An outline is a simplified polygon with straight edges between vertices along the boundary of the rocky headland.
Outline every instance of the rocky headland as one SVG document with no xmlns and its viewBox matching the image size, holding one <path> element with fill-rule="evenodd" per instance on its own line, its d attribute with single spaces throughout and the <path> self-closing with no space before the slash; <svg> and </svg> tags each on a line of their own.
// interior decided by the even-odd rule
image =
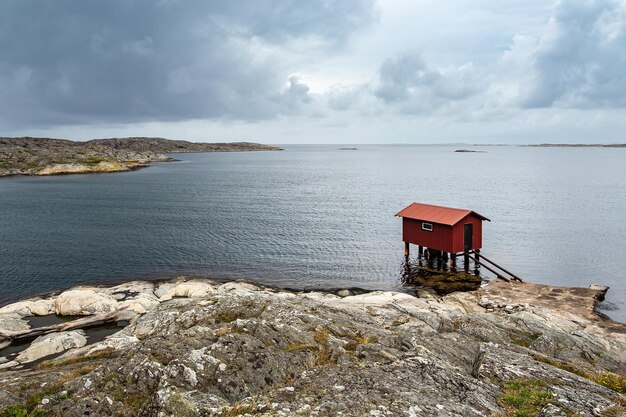
<svg viewBox="0 0 626 417">
<path fill-rule="evenodd" d="M 97 139 L 82 142 L 58 139 L 22 137 L 18 138 L 0 137 L 0 176 L 23 175 L 57 175 L 87 173 L 121 172 L 144 167 L 149 163 L 171 161 L 164 153 L 187 152 L 223 152 L 279 150 L 279 148 L 260 144 L 245 142 L 223 143 L 200 143 L 159 138 L 136 137 L 128 138 Z"/>
<path fill-rule="evenodd" d="M 626 326 L 603 318 L 593 310 L 602 290 L 553 287 L 533 284 L 493 282 L 475 291 L 454 293 L 440 297 L 421 290 L 417 296 L 395 292 L 341 290 L 332 292 L 300 292 L 269 288 L 247 282 L 222 282 L 181 279 L 162 282 L 132 282 L 112 287 L 76 287 L 51 296 L 13 303 L 0 309 L 0 368 L 0 416 L 463 416 L 623 416 L 626 409 Z M 91 341 L 84 323 L 93 322 L 124 321 L 127 326 L 101 340 Z M 79 318 L 37 330 L 30 328 L 29 319 L 56 315 L 75 316 Z M 24 345 L 5 355 L 17 342 Z"/>
</svg>

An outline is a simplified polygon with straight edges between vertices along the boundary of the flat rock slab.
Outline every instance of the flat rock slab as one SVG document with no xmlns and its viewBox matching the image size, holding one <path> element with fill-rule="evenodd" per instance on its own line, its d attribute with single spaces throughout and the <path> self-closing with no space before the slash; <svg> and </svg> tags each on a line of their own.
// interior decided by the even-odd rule
<svg viewBox="0 0 626 417">
<path fill-rule="evenodd" d="M 78 290 L 69 290 L 64 292 L 58 296 L 55 302 L 55 312 L 59 315 L 89 315 L 97 313 L 114 311 L 117 307 L 117 300 L 109 295 L 97 292 L 92 289 L 80 289 Z"/>
<path fill-rule="evenodd" d="M 81 347 L 86 345 L 87 340 L 83 331 L 72 331 L 50 334 L 39 337 L 32 342 L 30 346 L 19 354 L 15 360 L 21 364 L 32 362 L 50 355 L 63 352 L 69 349 Z"/>
<path fill-rule="evenodd" d="M 27 321 L 23 320 L 22 316 L 17 313 L 10 313 L 0 314 L 0 330 L 16 331 L 25 330 L 29 330 L 29 325 Z"/>
<path fill-rule="evenodd" d="M 477 292 L 483 306 L 488 305 L 504 307 L 518 305 L 529 305 L 554 310 L 562 314 L 568 314 L 581 317 L 590 320 L 597 320 L 598 316 L 595 310 L 599 290 L 590 288 L 561 287 L 523 282 L 507 282 L 496 280 L 483 287 Z"/>
</svg>

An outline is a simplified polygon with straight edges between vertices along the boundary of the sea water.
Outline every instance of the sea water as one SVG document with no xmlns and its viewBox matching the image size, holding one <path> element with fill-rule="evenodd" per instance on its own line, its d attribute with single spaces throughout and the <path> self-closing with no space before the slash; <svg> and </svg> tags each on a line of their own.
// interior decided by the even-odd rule
<svg viewBox="0 0 626 417">
<path fill-rule="evenodd" d="M 483 253 L 527 281 L 556 285 L 587 287 L 594 282 L 610 286 L 607 301 L 600 306 L 612 318 L 626 322 L 626 296 L 624 262 L 626 251 L 626 148 L 543 148 L 504 146 L 469 147 L 477 153 L 454 153 L 459 146 L 351 145 L 348 151 L 345 145 L 285 145 L 281 152 L 173 154 L 180 162 L 154 164 L 147 168 L 127 173 L 46 177 L 16 177 L 0 179 L 0 302 L 84 283 L 110 283 L 128 279 L 166 278 L 182 274 L 223 279 L 245 278 L 277 286 L 309 289 L 350 287 L 411 291 L 402 284 L 404 246 L 401 236 L 401 220 L 393 215 L 413 201 L 472 209 L 493 220 L 483 225 Z"/>
</svg>

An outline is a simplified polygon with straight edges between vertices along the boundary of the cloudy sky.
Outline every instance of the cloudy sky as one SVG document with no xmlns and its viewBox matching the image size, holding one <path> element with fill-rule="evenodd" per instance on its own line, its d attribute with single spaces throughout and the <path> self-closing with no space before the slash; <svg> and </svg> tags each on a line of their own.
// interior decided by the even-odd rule
<svg viewBox="0 0 626 417">
<path fill-rule="evenodd" d="M 626 0 L 509 0 L 505 1 L 479 0 L 240 0 L 236 1 L 172 0 L 3 0 L 0 4 L 0 136 L 29 135 L 83 139 L 98 137 L 145 135 L 208 141 L 245 140 L 272 143 L 445 143 L 626 142 Z"/>
</svg>

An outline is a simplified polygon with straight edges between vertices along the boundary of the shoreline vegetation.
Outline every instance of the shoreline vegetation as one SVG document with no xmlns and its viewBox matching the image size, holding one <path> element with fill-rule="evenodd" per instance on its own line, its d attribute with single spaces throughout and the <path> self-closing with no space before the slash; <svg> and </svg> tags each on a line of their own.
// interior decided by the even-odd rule
<svg viewBox="0 0 626 417">
<path fill-rule="evenodd" d="M 152 162 L 167 162 L 175 160 L 163 154 L 168 153 L 206 152 L 278 151 L 278 147 L 246 142 L 218 143 L 200 143 L 160 138 L 142 137 L 96 139 L 83 142 L 59 139 L 24 137 L 14 138 L 0 136 L 0 177 L 20 175 L 41 176 L 93 173 L 123 172 L 141 168 Z"/>
<path fill-rule="evenodd" d="M 147 416 L 164 415 L 187 416 L 363 416 L 486 416 L 584 415 L 621 416 L 626 410 L 626 325 L 609 320 L 595 311 L 595 304 L 602 298 L 607 287 L 573 288 L 526 283 L 491 282 L 477 290 L 439 296 L 422 289 L 415 294 L 348 289 L 308 292 L 268 287 L 249 281 L 224 282 L 180 277 L 174 280 L 129 282 L 114 286 L 79 286 L 46 296 L 22 300 L 0 308 L 0 416 L 61 416 L 88 415 Z M 96 321 L 125 323 L 103 338 L 91 337 L 85 323 Z M 35 317 L 64 317 L 61 323 L 45 329 L 30 325 Z"/>
</svg>

